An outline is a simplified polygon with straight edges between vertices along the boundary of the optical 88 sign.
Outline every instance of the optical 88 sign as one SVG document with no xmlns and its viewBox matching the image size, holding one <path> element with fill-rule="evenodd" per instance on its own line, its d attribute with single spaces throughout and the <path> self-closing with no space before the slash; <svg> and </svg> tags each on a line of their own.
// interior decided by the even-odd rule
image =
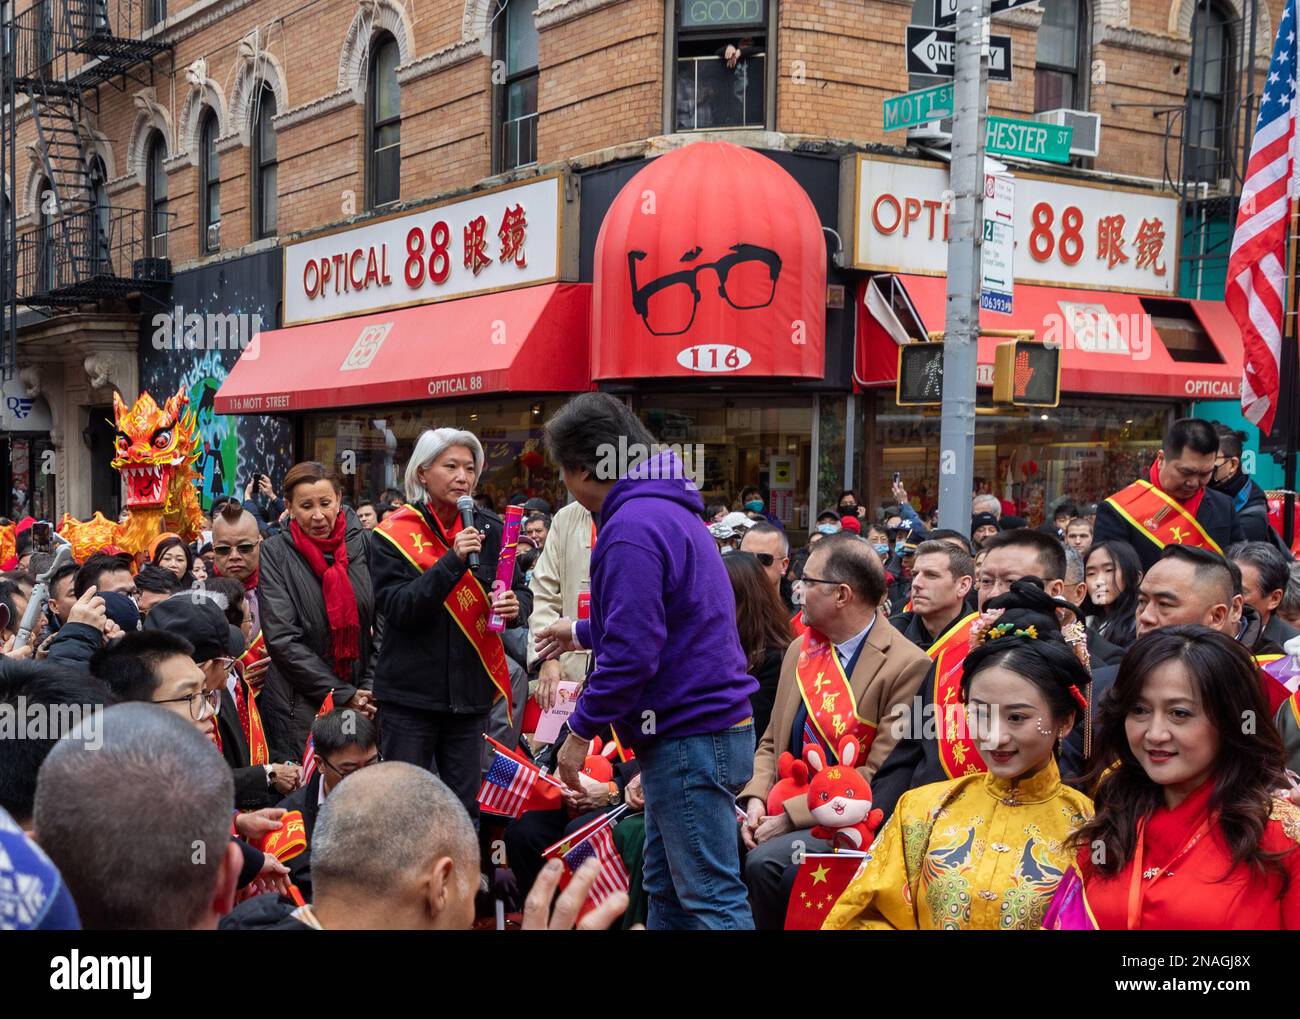
<svg viewBox="0 0 1300 1019">
<path fill-rule="evenodd" d="M 284 247 L 284 325 L 352 316 L 392 308 L 443 300 L 557 280 L 560 274 L 560 232 L 562 192 L 559 177 L 548 177 L 517 186 L 476 194 L 459 200 L 373 221 L 360 227 L 325 234 Z"/>
</svg>

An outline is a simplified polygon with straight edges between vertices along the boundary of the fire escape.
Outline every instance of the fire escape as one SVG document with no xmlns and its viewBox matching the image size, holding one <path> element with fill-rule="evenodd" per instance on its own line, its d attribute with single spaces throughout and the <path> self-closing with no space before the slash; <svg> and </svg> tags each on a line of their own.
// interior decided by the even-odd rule
<svg viewBox="0 0 1300 1019">
<path fill-rule="evenodd" d="M 16 367 L 19 308 L 57 313 L 149 291 L 170 282 L 171 269 L 164 249 L 168 222 L 150 222 L 149 211 L 110 206 L 106 181 L 87 134 L 87 113 L 98 115 L 100 90 L 106 86 L 125 92 L 129 82 L 152 86 L 154 58 L 171 50 L 170 44 L 143 39 L 145 13 L 152 0 L 36 0 L 24 10 L 16 11 L 17 0 L 0 0 L 0 46 L 4 50 L 0 77 L 0 177 L 6 188 L 2 213 L 2 341 L 0 345 L 0 375 L 9 375 Z M 28 141 L 38 162 L 42 186 L 31 226 L 20 235 L 17 228 L 19 194 L 29 178 L 27 155 L 19 163 L 18 134 L 29 118 L 34 126 Z"/>
<path fill-rule="evenodd" d="M 1262 73 L 1255 68 L 1257 59 L 1267 62 L 1270 52 L 1255 47 L 1259 23 L 1259 0 L 1242 0 L 1240 17 L 1215 0 L 1199 0 L 1191 23 L 1191 50 L 1186 74 L 1187 90 L 1182 105 L 1158 109 L 1155 115 L 1165 122 L 1164 173 L 1166 186 L 1177 191 L 1182 199 L 1183 221 L 1179 260 L 1179 294 L 1187 298 L 1223 299 L 1229 254 L 1258 111 Z"/>
</svg>

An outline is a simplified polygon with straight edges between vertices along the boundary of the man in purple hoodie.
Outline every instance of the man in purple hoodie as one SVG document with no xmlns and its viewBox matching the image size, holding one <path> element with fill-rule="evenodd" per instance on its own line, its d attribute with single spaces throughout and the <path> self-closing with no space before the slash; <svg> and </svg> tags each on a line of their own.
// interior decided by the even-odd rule
<svg viewBox="0 0 1300 1019">
<path fill-rule="evenodd" d="M 747 670 L 736 627 L 734 596 L 713 538 L 701 523 L 702 497 L 676 453 L 658 447 L 638 418 L 619 399 L 600 392 L 575 397 L 547 423 L 545 435 L 550 458 L 560 465 L 567 489 L 599 522 L 591 563 L 591 618 L 579 621 L 561 619 L 538 634 L 537 649 L 543 659 L 572 649 L 592 649 L 596 661 L 569 721 L 572 732 L 558 754 L 558 775 L 575 789 L 590 739 L 614 727 L 620 739 L 637 751 L 645 800 L 644 886 L 649 897 L 647 926 L 652 929 L 751 929 L 753 922 L 740 869 L 735 796 L 752 775 L 755 740 L 749 698 L 757 686 Z"/>
</svg>

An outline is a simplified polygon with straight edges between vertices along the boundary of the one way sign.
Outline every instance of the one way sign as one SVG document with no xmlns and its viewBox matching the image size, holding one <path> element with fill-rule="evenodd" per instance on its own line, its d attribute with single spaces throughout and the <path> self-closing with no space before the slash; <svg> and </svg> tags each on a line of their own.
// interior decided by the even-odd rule
<svg viewBox="0 0 1300 1019">
<path fill-rule="evenodd" d="M 954 75 L 955 29 L 916 25 L 908 25 L 906 31 L 907 73 L 950 77 Z M 1012 81 L 1011 64 L 1011 36 L 989 35 L 989 79 L 1008 82 Z"/>
</svg>

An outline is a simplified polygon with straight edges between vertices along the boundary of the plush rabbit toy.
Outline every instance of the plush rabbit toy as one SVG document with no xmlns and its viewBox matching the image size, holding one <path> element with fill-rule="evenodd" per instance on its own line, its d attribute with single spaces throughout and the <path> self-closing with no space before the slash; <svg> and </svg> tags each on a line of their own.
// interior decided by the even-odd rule
<svg viewBox="0 0 1300 1019">
<path fill-rule="evenodd" d="M 827 766 L 822 748 L 812 743 L 804 748 L 804 760 L 812 774 L 808 795 L 809 808 L 818 825 L 812 829 L 812 836 L 830 841 L 832 847 L 864 851 L 869 848 L 883 820 L 883 811 L 872 808 L 872 796 L 869 783 L 854 767 L 860 754 L 860 745 L 856 737 L 847 734 L 841 741 L 838 748 L 839 764 Z"/>
</svg>

